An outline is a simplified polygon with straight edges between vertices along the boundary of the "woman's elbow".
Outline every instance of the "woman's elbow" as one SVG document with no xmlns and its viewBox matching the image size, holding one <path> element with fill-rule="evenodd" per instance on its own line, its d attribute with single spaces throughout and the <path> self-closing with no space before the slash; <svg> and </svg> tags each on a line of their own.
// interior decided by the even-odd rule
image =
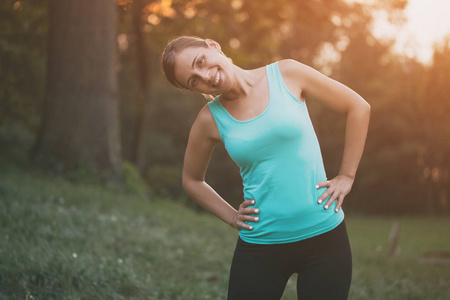
<svg viewBox="0 0 450 300">
<path fill-rule="evenodd" d="M 182 176 L 182 186 L 183 190 L 187 193 L 189 189 L 191 181 L 188 177 L 189 176 L 183 175 Z"/>
<path fill-rule="evenodd" d="M 185 192 L 189 194 L 189 191 L 192 190 L 194 184 L 198 182 L 198 180 L 197 180 L 191 176 L 185 175 L 183 173 L 182 178 L 182 187 Z"/>
<path fill-rule="evenodd" d="M 366 115 L 369 120 L 371 112 L 371 107 L 369 103 L 365 101 L 364 102 L 364 110 Z"/>
<path fill-rule="evenodd" d="M 371 111 L 371 107 L 369 103 L 364 100 L 363 100 L 361 101 L 360 101 L 356 104 L 353 107 L 350 111 L 352 111 L 352 110 L 358 113 L 359 114 L 365 115 L 369 116 Z"/>
<path fill-rule="evenodd" d="M 366 101 L 364 101 L 363 104 L 364 108 L 369 115 L 371 111 L 371 107 L 370 104 Z"/>
</svg>

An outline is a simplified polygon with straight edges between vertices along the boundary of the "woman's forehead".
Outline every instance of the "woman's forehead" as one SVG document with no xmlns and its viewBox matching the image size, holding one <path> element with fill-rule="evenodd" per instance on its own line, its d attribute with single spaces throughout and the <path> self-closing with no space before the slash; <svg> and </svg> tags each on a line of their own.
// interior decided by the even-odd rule
<svg viewBox="0 0 450 300">
<path fill-rule="evenodd" d="M 176 68 L 183 68 L 187 67 L 191 68 L 192 67 L 192 63 L 194 59 L 199 52 L 200 47 L 198 48 L 189 47 L 182 50 L 175 55 L 175 64 Z"/>
<path fill-rule="evenodd" d="M 195 59 L 199 53 L 201 48 L 193 47 L 189 47 L 182 50 L 175 55 L 174 64 L 174 74 L 177 80 L 183 85 L 185 85 L 187 80 L 189 76 L 189 72 L 193 67 L 193 63 Z"/>
</svg>

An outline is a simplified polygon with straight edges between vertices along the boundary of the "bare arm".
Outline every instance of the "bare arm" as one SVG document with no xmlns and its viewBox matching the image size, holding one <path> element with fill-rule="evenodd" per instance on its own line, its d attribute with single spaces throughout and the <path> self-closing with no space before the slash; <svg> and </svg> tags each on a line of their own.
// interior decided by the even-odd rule
<svg viewBox="0 0 450 300">
<path fill-rule="evenodd" d="M 285 60 L 280 63 L 280 69 L 283 68 L 287 80 L 286 84 L 296 92 L 304 93 L 307 97 L 310 96 L 320 101 L 326 106 L 333 110 L 347 114 L 345 141 L 343 156 L 339 174 L 332 180 L 318 183 L 318 187 L 328 186 L 327 191 L 319 198 L 318 202 L 320 203 L 329 196 L 332 195 L 325 206 L 326 210 L 336 198 L 338 200 L 338 204 L 336 208 L 338 210 L 342 203 L 344 198 L 351 189 L 363 151 L 368 129 L 370 113 L 370 105 L 360 96 L 355 92 L 346 86 L 336 81 L 305 65 L 293 60 Z"/>
<path fill-rule="evenodd" d="M 219 132 L 207 104 L 199 113 L 191 129 L 185 155 L 182 176 L 182 183 L 184 191 L 201 206 L 231 226 L 237 229 L 241 227 L 245 229 L 252 230 L 251 226 L 244 223 L 244 221 L 255 221 L 254 217 L 246 215 L 256 213 L 254 208 L 246 208 L 253 203 L 249 200 L 244 201 L 238 211 L 237 211 L 230 205 L 210 186 L 205 181 L 205 176 L 212 153 L 215 147 L 220 141 Z"/>
</svg>

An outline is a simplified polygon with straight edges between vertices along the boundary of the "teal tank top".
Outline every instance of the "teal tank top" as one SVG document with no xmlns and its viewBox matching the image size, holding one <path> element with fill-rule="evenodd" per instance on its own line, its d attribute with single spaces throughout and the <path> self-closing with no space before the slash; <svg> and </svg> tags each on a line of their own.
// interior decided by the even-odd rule
<svg viewBox="0 0 450 300">
<path fill-rule="evenodd" d="M 344 218 L 343 209 L 335 213 L 336 200 L 327 211 L 323 207 L 327 200 L 320 205 L 317 201 L 327 187 L 316 189 L 315 184 L 327 180 L 319 144 L 305 102 L 301 102 L 288 90 L 284 82 L 277 62 L 265 66 L 270 91 L 268 107 L 259 115 L 249 120 L 241 121 L 231 116 L 217 97 L 207 103 L 218 127 L 221 139 L 230 157 L 239 166 L 243 184 L 244 199 L 255 199 L 254 207 L 259 209 L 259 222 L 245 222 L 254 227 L 252 231 L 241 229 L 239 234 L 242 240 L 250 243 L 263 244 L 278 244 L 298 241 L 327 232 L 339 225 Z"/>
</svg>

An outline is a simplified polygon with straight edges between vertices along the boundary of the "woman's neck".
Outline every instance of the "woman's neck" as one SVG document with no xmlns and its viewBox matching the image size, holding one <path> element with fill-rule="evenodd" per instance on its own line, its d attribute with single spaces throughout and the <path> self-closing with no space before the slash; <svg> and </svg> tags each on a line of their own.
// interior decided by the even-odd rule
<svg viewBox="0 0 450 300">
<path fill-rule="evenodd" d="M 245 70 L 233 64 L 233 71 L 234 77 L 232 81 L 233 83 L 231 89 L 220 95 L 221 100 L 227 101 L 231 101 L 247 97 L 251 92 L 254 87 L 265 77 L 265 67 L 249 70 Z"/>
</svg>

